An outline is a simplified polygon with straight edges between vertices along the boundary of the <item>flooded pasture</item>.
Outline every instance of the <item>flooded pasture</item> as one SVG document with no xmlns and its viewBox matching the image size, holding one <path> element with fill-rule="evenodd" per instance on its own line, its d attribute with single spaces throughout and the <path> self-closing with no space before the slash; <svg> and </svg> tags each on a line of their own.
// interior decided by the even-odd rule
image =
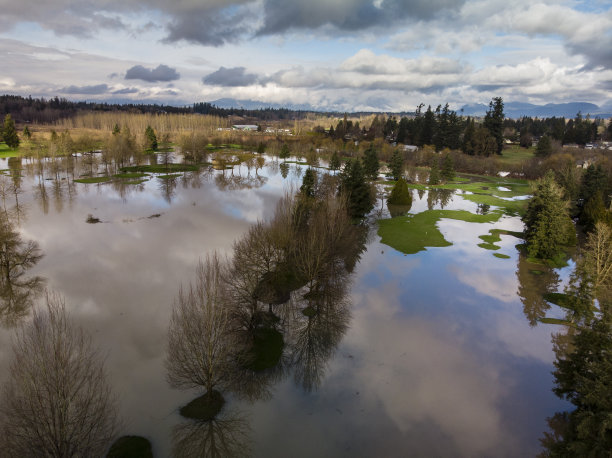
<svg viewBox="0 0 612 458">
<path fill-rule="evenodd" d="M 112 388 L 118 396 L 124 434 L 144 436 L 151 441 L 155 456 L 197 456 L 202 453 L 226 455 L 273 456 L 535 456 L 549 416 L 568 407 L 552 394 L 554 354 L 550 337 L 560 329 L 537 320 L 557 313 L 541 296 L 566 282 L 570 268 L 553 270 L 530 265 L 514 247 L 520 240 L 502 232 L 494 250 L 482 248 L 482 236 L 494 229 L 522 231 L 520 217 L 504 214 L 496 220 L 474 222 L 440 216 L 436 224 L 447 244 L 406 254 L 380 242 L 374 222 L 356 264 L 331 282 L 338 291 L 326 298 L 326 313 L 308 314 L 307 295 L 292 293 L 290 301 L 269 306 L 280 319 L 277 327 L 284 339 L 282 354 L 271 368 L 240 373 L 241 389 L 227 389 L 225 406 L 216 421 L 199 423 L 184 420 L 178 410 L 203 392 L 170 388 L 164 362 L 172 306 L 180 286 L 192 281 L 198 261 L 216 249 L 221 257 L 232 256 L 234 245 L 258 220 L 270 220 L 285 191 L 299 189 L 306 165 L 281 163 L 267 156 L 265 166 L 237 165 L 230 169 L 152 173 L 100 182 L 76 182 L 86 170 L 103 170 L 105 166 L 83 156 L 59 160 L 0 160 L 3 210 L 23 244 L 35 241 L 42 257 L 33 261 L 20 279 L 37 279 L 35 289 L 44 286 L 63 295 L 73 321 L 84 327 L 104 354 Z M 437 193 L 414 189 L 410 216 L 429 210 L 465 211 L 483 215 L 495 209 L 465 198 L 469 193 L 444 189 Z M 15 324 L 28 319 L 28 308 L 41 297 L 33 293 L 15 305 L 12 296 L 1 295 L 0 382 L 6 379 Z M 372 213 L 390 217 L 379 201 Z"/>
</svg>

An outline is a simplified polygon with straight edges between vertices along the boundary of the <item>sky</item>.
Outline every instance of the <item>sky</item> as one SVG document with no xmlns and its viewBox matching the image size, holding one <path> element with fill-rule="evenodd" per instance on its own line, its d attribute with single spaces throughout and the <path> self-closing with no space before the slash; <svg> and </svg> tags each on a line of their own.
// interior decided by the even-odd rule
<svg viewBox="0 0 612 458">
<path fill-rule="evenodd" d="M 413 111 L 419 103 L 435 105 L 447 103 L 455 110 L 466 104 L 487 103 L 494 97 L 502 97 L 505 102 L 553 103 L 590 102 L 612 110 L 612 0 L 176 0 L 0 0 L 0 93 L 39 97 L 62 97 L 72 100 L 94 100 L 181 105 L 229 98 L 285 105 L 307 105 L 320 110 L 361 111 Z"/>
</svg>

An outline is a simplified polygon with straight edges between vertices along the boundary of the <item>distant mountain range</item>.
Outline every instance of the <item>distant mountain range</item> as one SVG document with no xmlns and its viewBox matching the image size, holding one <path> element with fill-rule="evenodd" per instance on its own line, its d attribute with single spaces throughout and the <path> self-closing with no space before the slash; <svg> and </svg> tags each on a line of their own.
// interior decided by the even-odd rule
<svg viewBox="0 0 612 458">
<path fill-rule="evenodd" d="M 612 110 L 609 108 L 601 108 L 597 105 L 591 103 L 581 102 L 576 102 L 540 105 L 518 102 L 509 102 L 504 104 L 504 112 L 506 117 L 511 118 L 519 118 L 524 116 L 544 118 L 547 117 L 557 117 L 574 118 L 579 111 L 584 118 L 588 114 L 592 117 L 608 118 L 612 116 Z M 467 116 L 484 116 L 488 110 L 488 106 L 483 104 L 473 104 L 469 105 L 464 105 L 459 112 Z"/>
<path fill-rule="evenodd" d="M 557 117 L 574 118 L 579 111 L 584 116 L 588 114 L 592 117 L 608 118 L 612 117 L 612 107 L 600 107 L 596 104 L 584 102 L 576 102 L 540 105 L 520 102 L 508 102 L 503 104 L 505 116 L 509 118 L 519 118 L 524 116 L 541 118 L 550 117 Z M 241 100 L 230 98 L 223 98 L 208 102 L 220 108 L 241 108 L 249 110 L 257 110 L 269 108 L 276 109 L 284 109 L 300 111 L 313 111 L 328 112 L 333 111 L 344 112 L 340 107 L 324 109 L 307 104 L 282 104 L 265 102 L 253 100 Z M 488 109 L 488 105 L 482 104 L 469 104 L 459 108 L 458 113 L 467 116 L 484 116 Z"/>
</svg>

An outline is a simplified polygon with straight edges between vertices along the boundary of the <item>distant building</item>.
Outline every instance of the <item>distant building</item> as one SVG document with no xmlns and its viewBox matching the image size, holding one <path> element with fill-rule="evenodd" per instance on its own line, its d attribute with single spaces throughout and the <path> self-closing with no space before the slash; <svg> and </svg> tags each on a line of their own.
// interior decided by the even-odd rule
<svg viewBox="0 0 612 458">
<path fill-rule="evenodd" d="M 231 127 L 235 130 L 250 131 L 257 131 L 258 127 L 257 125 L 243 125 L 237 124 L 239 125 L 234 125 Z"/>
</svg>

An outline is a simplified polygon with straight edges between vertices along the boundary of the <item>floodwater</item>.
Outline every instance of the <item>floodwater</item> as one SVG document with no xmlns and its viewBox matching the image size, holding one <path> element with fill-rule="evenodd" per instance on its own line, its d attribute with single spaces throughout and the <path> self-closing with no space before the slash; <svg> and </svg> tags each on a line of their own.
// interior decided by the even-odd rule
<svg viewBox="0 0 612 458">
<path fill-rule="evenodd" d="M 539 439 L 547 429 L 546 418 L 568 407 L 551 393 L 554 355 L 550 335 L 560 329 L 529 318 L 542 315 L 548 306 L 537 298 L 547 287 L 537 283 L 566 281 L 569 269 L 534 277 L 522 264 L 515 246 L 517 239 L 503 235 L 499 252 L 511 257 L 504 260 L 477 246 L 491 228 L 522 230 L 518 217 L 505 216 L 495 224 L 480 224 L 442 219 L 438 227 L 452 246 L 405 255 L 381 243 L 373 230 L 361 259 L 351 274 L 348 310 L 333 348 L 316 361 L 316 384 L 305 383 L 303 374 L 289 364 L 266 380 L 265 395 L 247 400 L 230 393 L 215 434 L 223 435 L 235 453 L 263 457 L 362 456 L 366 457 L 443 456 L 535 456 L 540 450 Z M 66 172 L 64 166 L 43 168 L 25 159 L 19 182 L 19 213 L 14 218 L 23 240 L 36 240 L 44 256 L 27 274 L 46 278 L 46 287 L 62 294 L 73 319 L 90 333 L 105 357 L 112 387 L 119 399 L 124 434 L 145 436 L 152 442 L 155 456 L 172 456 L 174 432 L 195 447 L 212 429 L 184 422 L 177 410 L 201 393 L 171 389 L 166 380 L 164 364 L 166 336 L 173 301 L 181 284 L 193 280 L 197 261 L 213 250 L 231 256 L 233 242 L 245 234 L 252 222 L 273 217 L 275 205 L 289 187 L 301 184 L 301 166 L 292 164 L 285 179 L 271 157 L 261 170 L 249 170 L 244 166 L 163 180 L 155 177 L 136 185 L 74 183 L 82 158 L 76 158 L 76 172 Z M 0 382 L 6 380 L 13 326 L 0 328 Z M 476 211 L 477 205 L 452 194 L 433 206 Z M 415 192 L 411 213 L 425 210 L 433 203 Z M 2 160 L 0 168 L 17 170 L 18 164 Z M 100 224 L 86 224 L 88 214 L 100 219 Z M 9 192 L 5 206 L 12 207 L 16 201 Z"/>
</svg>

